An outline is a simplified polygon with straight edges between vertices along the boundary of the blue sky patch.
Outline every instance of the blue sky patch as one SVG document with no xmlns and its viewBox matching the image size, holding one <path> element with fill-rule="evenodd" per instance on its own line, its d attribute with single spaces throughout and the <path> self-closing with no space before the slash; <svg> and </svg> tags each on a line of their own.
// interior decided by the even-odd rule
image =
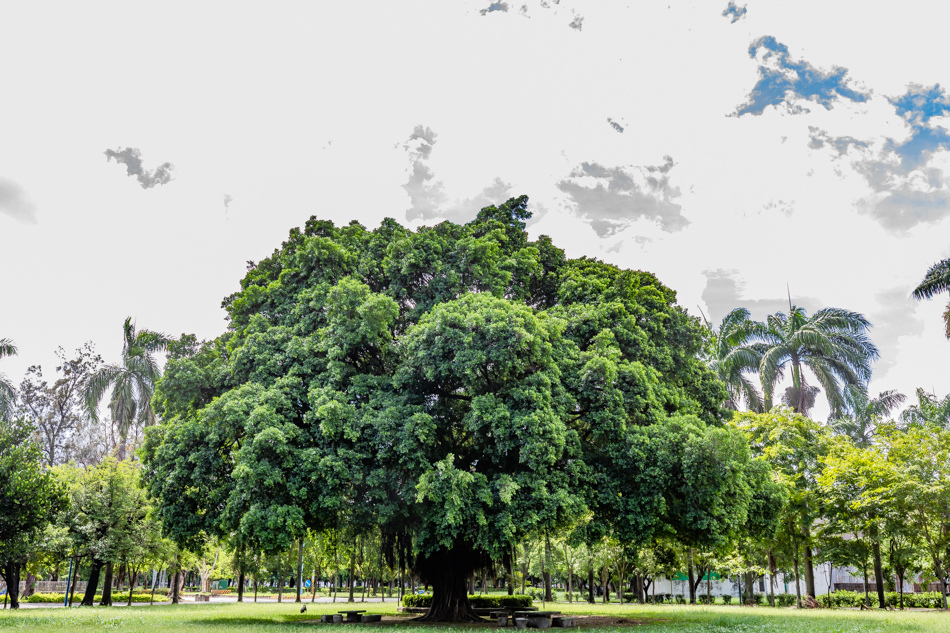
<svg viewBox="0 0 950 633">
<path fill-rule="evenodd" d="M 808 109 L 793 101 L 804 99 L 817 103 L 830 110 L 834 101 L 843 98 L 858 102 L 867 101 L 867 94 L 848 86 L 847 68 L 835 67 L 828 71 L 817 68 L 802 60 L 793 60 L 787 47 L 771 36 L 763 36 L 749 46 L 749 54 L 753 59 L 760 57 L 762 63 L 759 68 L 759 79 L 749 95 L 747 102 L 739 107 L 733 115 L 740 116 L 746 114 L 761 115 L 767 106 L 778 106 L 784 103 L 791 113 L 804 112 Z"/>
<path fill-rule="evenodd" d="M 730 0 L 730 1 L 726 9 L 722 12 L 722 16 L 730 19 L 730 23 L 734 24 L 741 19 L 744 18 L 747 13 L 747 9 L 745 5 L 741 7 L 737 6 L 734 0 Z"/>
</svg>

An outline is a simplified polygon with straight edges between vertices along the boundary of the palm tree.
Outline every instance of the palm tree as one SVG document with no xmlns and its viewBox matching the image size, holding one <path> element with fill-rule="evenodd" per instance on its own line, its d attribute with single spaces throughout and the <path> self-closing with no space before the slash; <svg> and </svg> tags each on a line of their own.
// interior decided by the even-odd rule
<svg viewBox="0 0 950 633">
<path fill-rule="evenodd" d="M 922 426 L 928 424 L 932 424 L 944 429 L 950 429 L 950 394 L 939 400 L 935 394 L 928 393 L 918 387 L 916 391 L 918 403 L 910 406 L 901 413 L 900 420 L 904 426 Z"/>
<path fill-rule="evenodd" d="M 15 395 L 15 390 L 12 384 L 4 374 L 0 373 L 0 419 L 5 417 L 12 411 Z M 0 340 L 0 359 L 17 354 L 17 349 L 14 343 L 10 339 L 4 338 Z"/>
<path fill-rule="evenodd" d="M 950 292 L 950 258 L 940 261 L 929 268 L 923 280 L 914 290 L 912 295 L 915 299 L 920 300 L 929 299 L 943 292 Z M 950 340 L 950 304 L 949 302 L 943 316 L 945 324 L 945 336 Z"/>
<path fill-rule="evenodd" d="M 130 317 L 124 321 L 122 360 L 120 364 L 104 366 L 88 379 L 85 389 L 85 402 L 87 410 L 94 421 L 98 422 L 98 409 L 100 401 L 108 390 L 112 389 L 109 407 L 113 423 L 117 425 L 120 436 L 119 457 L 124 460 L 125 444 L 129 429 L 133 426 L 149 426 L 157 420 L 151 404 L 155 383 L 162 373 L 153 355 L 166 349 L 170 339 L 163 334 L 147 330 L 137 331 Z"/>
<path fill-rule="evenodd" d="M 881 392 L 876 398 L 870 398 L 865 390 L 853 388 L 847 385 L 844 390 L 844 398 L 850 414 L 837 417 L 830 419 L 829 424 L 834 432 L 851 438 L 855 445 L 860 448 L 868 448 L 873 442 L 873 438 L 877 425 L 889 415 L 906 400 L 905 395 L 893 390 Z"/>
<path fill-rule="evenodd" d="M 765 345 L 759 367 L 766 410 L 772 407 L 774 388 L 783 379 L 787 368 L 791 369 L 792 386 L 787 388 L 783 400 L 797 412 L 805 415 L 814 404 L 819 387 L 807 384 L 804 368 L 811 370 L 823 389 L 834 417 L 840 416 L 848 407 L 842 388 L 849 386 L 862 391 L 871 377 L 871 362 L 878 358 L 879 351 L 865 333 L 871 324 L 861 314 L 837 308 L 825 308 L 808 317 L 805 310 L 790 304 L 789 314 L 777 313 L 769 316 L 766 323 L 756 334 Z"/>
<path fill-rule="evenodd" d="M 725 405 L 738 411 L 743 399 L 750 410 L 759 412 L 763 411 L 763 400 L 752 380 L 747 377 L 744 372 L 757 372 L 763 351 L 755 343 L 756 332 L 761 328 L 761 324 L 751 321 L 749 311 L 744 308 L 736 308 L 725 317 L 717 330 L 713 330 L 712 337 L 713 347 L 710 354 L 709 366 L 725 384 L 729 393 L 729 400 Z"/>
</svg>

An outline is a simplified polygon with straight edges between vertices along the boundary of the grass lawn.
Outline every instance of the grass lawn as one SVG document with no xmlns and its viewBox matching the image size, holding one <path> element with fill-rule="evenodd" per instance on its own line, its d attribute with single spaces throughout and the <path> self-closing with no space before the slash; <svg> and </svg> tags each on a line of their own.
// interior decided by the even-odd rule
<svg viewBox="0 0 950 633">
<path fill-rule="evenodd" d="M 419 625 L 409 621 L 366 625 L 324 625 L 314 621 L 319 615 L 347 608 L 347 603 L 307 604 L 308 612 L 303 615 L 292 602 L 281 604 L 191 604 L 175 606 L 51 609 L 28 609 L 0 611 L 0 631 L 19 630 L 40 633 L 48 632 L 119 631 L 134 633 L 228 633 L 232 632 L 277 633 L 352 628 L 371 631 L 373 627 L 400 633 L 434 633 L 438 631 L 468 629 L 467 625 Z M 950 612 L 865 612 L 845 610 L 811 610 L 666 605 L 654 606 L 600 605 L 549 603 L 548 609 L 577 614 L 606 616 L 627 622 L 597 629 L 591 628 L 579 629 L 582 633 L 599 630 L 686 631 L 693 633 L 757 632 L 846 633 L 898 632 L 903 631 L 950 633 Z M 395 603 L 356 603 L 355 607 L 373 613 L 395 614 Z M 491 624 L 474 627 L 485 632 L 497 628 Z"/>
</svg>

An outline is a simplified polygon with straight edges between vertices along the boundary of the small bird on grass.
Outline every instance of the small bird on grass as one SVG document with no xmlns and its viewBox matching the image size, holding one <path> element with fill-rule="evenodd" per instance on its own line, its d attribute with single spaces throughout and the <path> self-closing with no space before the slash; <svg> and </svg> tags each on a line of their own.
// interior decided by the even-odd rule
<svg viewBox="0 0 950 633">
<path fill-rule="evenodd" d="M 305 613 L 307 609 L 306 606 L 307 605 L 303 605 L 300 610 L 300 613 Z"/>
</svg>

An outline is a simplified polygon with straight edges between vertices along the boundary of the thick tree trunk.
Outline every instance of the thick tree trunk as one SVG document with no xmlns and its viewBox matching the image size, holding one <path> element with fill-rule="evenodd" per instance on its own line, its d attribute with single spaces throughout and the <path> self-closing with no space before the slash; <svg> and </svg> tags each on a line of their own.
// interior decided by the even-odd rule
<svg viewBox="0 0 950 633">
<path fill-rule="evenodd" d="M 355 549 L 351 554 L 348 582 L 349 590 L 349 594 L 347 602 L 354 602 L 354 589 L 355 581 L 354 577 L 355 573 Z"/>
<path fill-rule="evenodd" d="M 3 567 L 2 572 L 7 585 L 7 590 L 6 594 L 9 596 L 11 609 L 18 609 L 20 605 L 19 602 L 19 577 L 21 564 L 19 560 L 8 560 L 3 562 Z"/>
<path fill-rule="evenodd" d="M 106 563 L 105 568 L 105 576 L 103 582 L 103 586 L 102 597 L 100 602 L 100 606 L 112 606 L 112 594 L 113 572 L 113 564 L 111 561 Z"/>
<path fill-rule="evenodd" d="M 796 594 L 797 600 L 797 604 L 798 608 L 802 608 L 801 595 L 800 584 L 799 577 L 800 579 L 798 550 L 797 547 L 794 547 L 793 563 L 794 567 L 795 581 Z"/>
<path fill-rule="evenodd" d="M 884 593 L 884 585 L 882 565 L 880 543 L 877 537 L 875 529 L 875 537 L 872 543 L 874 571 L 876 584 L 876 590 L 878 597 L 880 610 L 886 608 Z"/>
<path fill-rule="evenodd" d="M 475 612 L 468 599 L 466 588 L 466 582 L 472 572 L 484 564 L 479 554 L 469 547 L 458 545 L 450 551 L 440 550 L 425 558 L 419 556 L 416 566 L 425 581 L 432 585 L 433 595 L 428 612 L 417 619 L 421 621 L 450 622 L 485 622 Z"/>
<path fill-rule="evenodd" d="M 99 581 L 101 569 L 105 562 L 93 559 L 90 571 L 90 575 L 81 605 L 84 606 L 93 606 L 95 596 Z"/>
</svg>

